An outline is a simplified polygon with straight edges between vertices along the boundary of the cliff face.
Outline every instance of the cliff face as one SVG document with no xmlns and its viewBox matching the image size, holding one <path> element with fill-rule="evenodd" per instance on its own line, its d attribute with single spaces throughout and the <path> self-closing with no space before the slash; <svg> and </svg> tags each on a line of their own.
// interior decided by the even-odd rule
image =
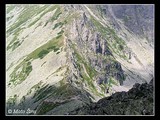
<svg viewBox="0 0 160 120">
<path fill-rule="evenodd" d="M 6 60 L 6 88 L 7 90 L 6 95 L 7 109 L 21 109 L 26 110 L 29 108 L 37 112 L 29 114 L 48 114 L 67 114 L 74 110 L 78 114 L 77 109 L 81 108 L 87 110 L 89 108 L 83 108 L 83 106 L 89 105 L 93 102 L 96 102 L 100 99 L 109 96 L 115 93 L 112 97 L 119 94 L 114 92 L 127 91 L 136 83 L 140 83 L 149 82 L 153 77 L 154 73 L 154 58 L 153 17 L 153 5 L 6 5 Z M 112 114 L 136 114 L 136 112 L 132 113 L 133 112 L 124 113 L 124 111 L 120 112 L 116 112 Z M 91 110 L 91 113 L 87 111 L 87 114 L 103 114 L 102 112 L 97 113 Z M 130 99 L 129 93 L 123 92 L 124 96 L 129 96 L 125 99 Z M 117 100 L 112 98 L 111 102 L 111 106 Z M 113 111 L 106 113 L 111 115 Z M 107 100 L 105 104 L 109 104 Z M 16 114 L 14 113 L 6 113 L 9 114 Z M 98 106 L 99 102 L 95 104 Z M 89 110 L 93 108 L 90 106 Z M 110 108 L 103 108 L 108 110 Z M 97 107 L 98 110 L 102 110 Z"/>
</svg>

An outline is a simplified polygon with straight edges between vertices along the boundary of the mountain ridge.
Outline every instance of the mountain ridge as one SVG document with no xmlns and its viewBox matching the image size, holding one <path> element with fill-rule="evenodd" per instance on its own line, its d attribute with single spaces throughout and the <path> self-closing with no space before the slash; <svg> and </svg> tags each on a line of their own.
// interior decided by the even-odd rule
<svg viewBox="0 0 160 120">
<path fill-rule="evenodd" d="M 154 58 L 153 17 L 153 6 L 151 5 L 146 6 L 140 5 L 80 5 L 30 5 L 13 5 L 15 4 L 6 6 L 6 71 L 6 99 L 7 109 L 23 109 L 25 110 L 29 108 L 36 111 L 38 115 L 47 114 L 47 115 L 54 114 L 64 114 L 82 106 L 95 102 L 116 92 L 127 91 L 136 83 L 140 83 L 149 82 L 154 76 Z M 119 14 L 120 11 L 123 14 Z"/>
</svg>

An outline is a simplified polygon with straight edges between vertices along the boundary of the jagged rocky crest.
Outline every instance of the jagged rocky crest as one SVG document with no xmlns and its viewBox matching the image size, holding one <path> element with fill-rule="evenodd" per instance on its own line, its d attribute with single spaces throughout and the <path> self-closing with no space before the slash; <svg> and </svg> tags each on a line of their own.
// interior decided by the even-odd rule
<svg viewBox="0 0 160 120">
<path fill-rule="evenodd" d="M 99 100 L 97 103 L 93 103 L 87 106 L 85 106 L 81 108 L 79 108 L 67 114 L 72 115 L 152 115 L 154 114 L 153 93 L 153 78 L 148 85 L 148 83 L 145 83 L 141 84 L 137 83 L 135 84 L 132 89 L 131 89 L 127 92 L 119 92 L 115 93 L 109 97 L 104 98 Z"/>
</svg>

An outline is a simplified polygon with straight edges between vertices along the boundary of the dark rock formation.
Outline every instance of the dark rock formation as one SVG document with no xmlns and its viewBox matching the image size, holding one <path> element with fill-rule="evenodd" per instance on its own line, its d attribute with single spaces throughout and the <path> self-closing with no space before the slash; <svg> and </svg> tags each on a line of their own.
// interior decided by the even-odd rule
<svg viewBox="0 0 160 120">
<path fill-rule="evenodd" d="M 146 83 L 140 84 L 136 83 L 133 87 L 132 89 L 131 89 L 127 92 L 118 92 L 108 97 L 101 99 L 96 103 L 92 103 L 91 105 L 83 107 L 71 112 L 70 115 L 74 115 L 78 114 L 83 115 L 153 115 L 153 80 L 150 80 L 152 81 L 148 84 Z"/>
</svg>

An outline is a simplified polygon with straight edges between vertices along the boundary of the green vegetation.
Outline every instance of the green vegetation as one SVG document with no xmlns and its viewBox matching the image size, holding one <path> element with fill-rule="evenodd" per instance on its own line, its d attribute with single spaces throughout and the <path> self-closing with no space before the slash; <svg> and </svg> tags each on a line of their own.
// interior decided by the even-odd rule
<svg viewBox="0 0 160 120">
<path fill-rule="evenodd" d="M 55 38 L 58 39 L 63 35 L 59 35 Z"/>
<path fill-rule="evenodd" d="M 43 50 L 39 53 L 38 54 L 39 58 L 42 59 L 45 55 L 49 53 L 49 51 L 45 50 Z"/>
<path fill-rule="evenodd" d="M 110 31 L 110 29 L 105 27 L 95 19 L 91 16 L 91 20 L 95 26 L 97 30 L 101 33 L 104 38 L 107 37 L 108 39 L 107 35 L 110 35 L 112 31 Z"/>
<path fill-rule="evenodd" d="M 32 92 L 32 89 L 35 89 L 34 95 L 33 98 L 37 97 L 40 93 L 43 92 L 45 89 L 47 89 L 47 88 L 49 85 L 47 84 L 47 85 L 43 84 L 42 86 L 41 86 L 42 83 L 39 83 L 34 86 L 30 89 L 30 91 L 29 91 L 30 94 Z M 38 88 L 37 90 L 36 88 Z M 41 87 L 40 86 L 41 86 Z M 31 91 L 31 92 L 30 92 Z"/>
<path fill-rule="evenodd" d="M 22 104 L 26 99 L 26 97 L 24 95 L 21 100 Z"/>
<path fill-rule="evenodd" d="M 7 9 L 6 10 L 7 14 L 11 11 L 17 6 L 14 5 L 7 5 Z"/>
<path fill-rule="evenodd" d="M 91 21 L 92 21 L 96 28 L 101 34 L 104 39 L 107 39 L 108 47 L 109 45 L 110 50 L 122 58 L 126 60 L 127 58 L 124 53 L 123 51 L 126 46 L 125 41 L 121 38 L 116 35 L 115 31 L 108 26 L 106 27 L 105 28 L 102 24 L 92 17 L 91 16 Z"/>
<path fill-rule="evenodd" d="M 86 70 L 89 75 L 91 79 L 97 74 L 96 70 L 92 67 L 90 66 L 92 65 L 86 65 L 88 64 L 84 63 Z"/>
<path fill-rule="evenodd" d="M 57 87 L 59 88 L 54 89 L 54 90 L 50 96 L 51 96 L 59 100 L 63 100 L 71 97 L 72 96 L 77 95 L 78 94 L 76 90 L 69 84 L 63 84 L 62 82 L 62 86 Z"/>
<path fill-rule="evenodd" d="M 36 23 L 40 18 L 37 18 L 37 19 L 28 25 L 28 27 L 30 27 Z"/>
<path fill-rule="evenodd" d="M 62 29 L 59 33 L 56 34 L 61 35 L 65 32 L 63 30 Z"/>
<path fill-rule="evenodd" d="M 60 22 L 58 23 L 56 23 L 53 28 L 53 30 L 57 28 L 57 27 L 61 28 L 62 27 L 64 23 Z"/>
<path fill-rule="evenodd" d="M 87 84 L 89 87 L 93 92 L 94 93 L 97 95 L 99 95 L 99 93 L 98 93 L 96 88 L 93 83 L 93 80 L 90 78 L 84 73 L 82 75 L 84 80 L 88 83 Z"/>
<path fill-rule="evenodd" d="M 51 93 L 52 95 L 52 91 L 53 92 L 55 88 L 51 86 L 48 87 L 48 85 L 45 86 L 37 90 L 34 95 L 33 98 L 36 98 L 34 102 L 36 102 L 42 99 L 44 99 L 50 95 Z"/>
<path fill-rule="evenodd" d="M 40 12 L 43 12 L 42 14 L 40 14 L 40 16 L 38 18 L 36 18 L 36 20 L 32 22 L 31 24 L 29 24 L 29 27 L 30 27 L 35 24 L 38 21 L 47 13 L 54 10 L 57 8 L 59 10 L 59 5 L 45 5 L 44 8 L 40 10 Z M 46 26 L 48 24 L 48 21 L 45 24 L 44 26 Z M 47 10 L 45 10 L 46 8 Z M 49 7 L 49 8 L 48 8 Z M 48 8 L 48 9 L 47 8 Z M 44 11 L 44 12 L 43 12 Z"/>
<path fill-rule="evenodd" d="M 39 52 L 38 55 L 39 58 L 41 59 L 47 55 L 51 50 L 54 50 L 54 52 L 58 51 L 60 49 L 55 46 L 52 46 L 48 48 Z M 58 37 L 59 38 L 62 36 Z M 56 36 L 56 38 L 57 38 L 57 37 Z"/>
<path fill-rule="evenodd" d="M 66 83 L 66 79 L 64 78 L 60 81 L 59 82 L 60 86 L 64 86 Z"/>
<path fill-rule="evenodd" d="M 59 51 L 55 54 L 59 54 L 60 52 Z"/>
<path fill-rule="evenodd" d="M 14 42 L 12 46 L 8 46 L 12 48 L 12 51 L 16 49 L 17 47 L 21 45 L 22 44 L 18 41 Z"/>
<path fill-rule="evenodd" d="M 52 17 L 46 22 L 44 26 L 46 26 L 49 22 L 53 22 L 58 19 L 61 14 L 62 14 L 61 9 L 59 5 L 54 5 L 56 6 L 52 7 L 53 8 L 48 10 L 52 11 L 56 8 L 57 8 L 56 11 Z"/>
<path fill-rule="evenodd" d="M 12 25 L 11 26 L 7 31 L 7 33 L 15 32 L 14 33 L 14 37 L 12 41 L 11 41 L 7 47 L 7 51 L 8 50 L 12 48 L 12 51 L 16 49 L 17 47 L 21 45 L 21 44 L 18 40 L 18 36 L 23 29 L 22 27 L 21 29 L 21 25 L 22 25 L 34 16 L 40 14 L 42 12 L 43 12 L 36 20 L 29 24 L 29 28 L 30 27 L 35 24 L 38 20 L 48 12 L 53 10 L 59 6 L 57 5 L 53 5 L 55 6 L 51 5 L 51 6 L 48 10 L 44 11 L 44 10 L 50 6 L 50 5 L 45 5 L 42 7 L 41 7 L 37 5 L 26 5 L 23 10 L 21 14 L 19 16 L 17 20 L 17 22 L 16 22 Z"/>
<path fill-rule="evenodd" d="M 118 81 L 116 80 L 112 77 L 111 76 L 108 82 L 108 86 L 111 87 L 113 85 L 111 84 L 118 85 Z"/>
<path fill-rule="evenodd" d="M 83 79 L 87 84 L 91 91 L 95 94 L 99 96 L 103 96 L 103 94 L 99 93 L 98 92 L 96 88 L 93 83 L 93 77 L 96 76 L 97 72 L 90 64 L 85 61 L 84 60 L 75 48 L 75 47 L 72 43 L 72 46 L 71 46 L 74 51 L 75 56 L 77 61 L 76 62 L 76 63 L 78 67 L 79 71 L 81 71 L 81 74 Z M 83 64 L 85 68 L 87 73 L 88 73 L 88 75 L 84 72 L 84 68 L 82 66 Z"/>
<path fill-rule="evenodd" d="M 33 86 L 31 89 L 35 89 L 36 90 L 40 89 L 40 87 L 42 83 L 42 81 L 40 81 L 40 82 Z"/>
<path fill-rule="evenodd" d="M 56 103 L 58 104 L 44 102 L 41 104 L 41 107 L 37 112 L 38 115 L 43 115 L 54 108 L 60 104 Z"/>
<path fill-rule="evenodd" d="M 17 20 L 18 21 L 14 23 L 7 31 L 8 34 L 8 32 L 12 32 L 17 28 L 18 28 L 29 19 L 35 15 L 40 12 L 40 7 L 35 5 L 26 5 L 24 9 L 23 10 L 23 11 L 19 16 Z"/>
<path fill-rule="evenodd" d="M 99 85 L 101 89 L 102 92 L 105 93 L 106 93 L 107 84 L 106 84 L 103 83 Z"/>
<path fill-rule="evenodd" d="M 59 50 L 59 46 L 60 48 L 63 44 L 63 36 L 59 37 L 58 39 L 54 38 L 50 40 L 50 41 L 38 48 L 28 55 L 27 55 L 26 59 L 23 60 L 20 64 L 16 66 L 14 70 L 10 75 L 11 79 L 9 84 L 10 86 L 12 82 L 15 87 L 18 83 L 19 84 L 25 80 L 32 70 L 31 62 L 28 62 L 38 58 L 42 59 L 44 57 L 50 52 L 51 52 L 53 49 L 55 53 L 57 51 Z M 23 68 L 22 69 L 22 70 L 19 69 Z"/>
<path fill-rule="evenodd" d="M 34 102 L 36 102 L 40 100 L 43 100 L 50 97 L 53 98 L 57 99 L 58 100 L 63 100 L 71 97 L 72 96 L 79 94 L 76 92 L 78 91 L 76 91 L 68 84 L 64 84 L 64 82 L 62 79 L 61 84 L 62 85 L 57 88 L 55 86 L 51 86 L 47 85 L 37 90 L 34 95 L 33 98 L 36 98 Z"/>
<path fill-rule="evenodd" d="M 75 56 L 77 59 L 77 64 L 81 63 L 84 64 L 85 67 L 87 72 L 91 79 L 96 75 L 96 71 L 88 62 L 88 65 L 86 61 L 84 61 L 84 60 L 75 48 L 73 44 L 72 46 L 73 51 L 74 49 Z"/>
<path fill-rule="evenodd" d="M 15 105 L 17 98 L 17 94 L 15 94 L 12 98 L 12 95 L 7 101 L 7 103 L 9 106 L 14 105 Z"/>
<path fill-rule="evenodd" d="M 14 36 L 11 42 L 8 44 L 7 49 L 7 50 L 12 49 L 12 51 L 16 49 L 17 47 L 21 45 L 22 41 L 20 44 L 18 37 L 19 33 L 20 34 L 22 30 L 21 28 L 17 28 L 17 29 L 14 34 Z"/>
<path fill-rule="evenodd" d="M 32 70 L 32 67 L 31 62 L 27 62 L 24 64 L 16 70 L 15 68 L 14 70 L 10 75 L 11 79 L 9 83 L 10 83 L 9 86 L 12 82 L 14 86 L 15 85 L 22 83 L 27 77 Z"/>
<path fill-rule="evenodd" d="M 120 48 L 118 48 L 120 51 L 124 49 L 125 48 L 121 45 L 117 46 Z"/>
<path fill-rule="evenodd" d="M 42 98 L 41 98 L 42 100 L 40 106 L 38 107 L 37 114 L 44 114 L 48 112 L 58 106 L 68 102 L 72 98 L 75 96 L 79 95 L 81 91 L 80 91 L 69 84 L 67 84 L 65 83 L 65 79 L 62 79 L 59 83 L 60 87 L 59 85 L 57 88 L 54 86 L 50 86 L 46 88 L 43 89 L 38 95 L 42 94 Z M 50 87 L 51 91 L 48 91 Z M 53 94 L 50 94 L 51 93 Z M 37 95 L 36 96 L 37 98 Z"/>
<path fill-rule="evenodd" d="M 58 11 L 60 10 L 58 8 L 57 11 L 56 10 L 55 14 L 51 19 L 52 23 L 55 19 L 56 21 L 62 13 L 63 12 Z"/>
<path fill-rule="evenodd" d="M 27 56 L 27 59 L 35 59 L 40 58 L 41 55 L 40 54 L 43 54 L 43 55 L 43 58 L 46 54 L 44 54 L 43 53 L 43 52 L 40 52 L 46 50 L 48 51 L 49 54 L 50 51 L 54 50 L 55 53 L 59 48 L 60 47 L 63 45 L 63 36 L 60 37 L 57 39 L 58 38 L 54 38 L 50 40 L 45 44 L 35 50 Z M 47 53 L 47 52 L 45 52 L 46 53 Z"/>
<path fill-rule="evenodd" d="M 42 81 L 40 81 L 40 82 L 33 86 L 27 93 L 27 95 L 31 94 L 34 88 L 35 91 L 39 90 L 42 83 Z"/>
<path fill-rule="evenodd" d="M 102 92 L 105 93 L 106 93 L 106 89 L 112 87 L 112 85 L 116 85 L 117 86 L 118 85 L 118 81 L 112 77 L 111 76 L 108 80 L 108 84 L 103 83 L 99 85 L 101 89 Z"/>
<path fill-rule="evenodd" d="M 52 47 L 48 47 L 47 50 L 53 50 L 57 47 L 55 46 L 50 46 Z"/>
<path fill-rule="evenodd" d="M 15 16 L 9 16 L 11 17 L 7 17 L 6 20 L 7 21 L 8 21 L 14 17 Z"/>
</svg>

